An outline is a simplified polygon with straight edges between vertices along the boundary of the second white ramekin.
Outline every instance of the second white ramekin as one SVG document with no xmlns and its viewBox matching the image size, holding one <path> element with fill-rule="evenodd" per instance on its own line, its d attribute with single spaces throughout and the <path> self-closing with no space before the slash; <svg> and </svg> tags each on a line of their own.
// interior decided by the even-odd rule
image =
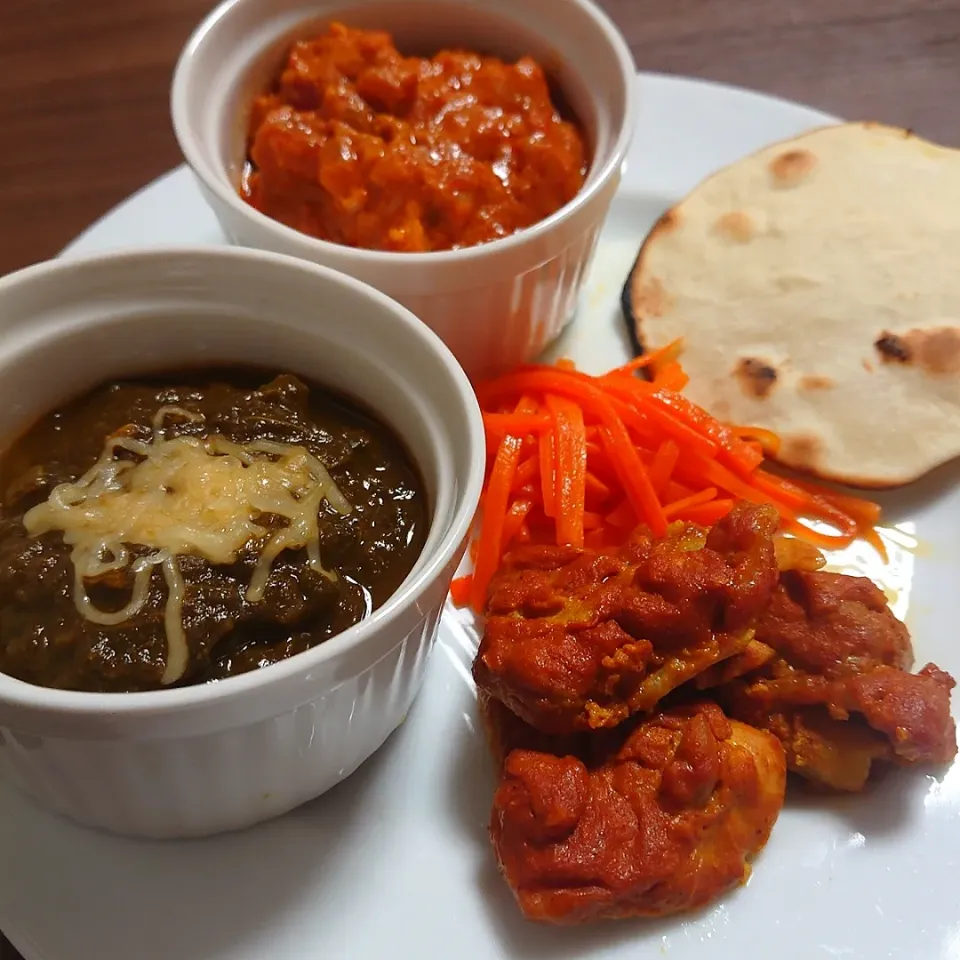
<svg viewBox="0 0 960 960">
<path fill-rule="evenodd" d="M 636 80 L 633 61 L 626 43 L 608 17 L 589 0 L 353 0 L 226 0 L 205 19 L 186 45 L 175 72 L 171 100 L 173 122 L 181 149 L 227 236 L 235 243 L 286 253 L 335 268 L 377 287 L 404 304 L 439 334 L 473 379 L 492 375 L 533 358 L 558 335 L 574 313 L 578 296 L 621 172 L 634 129 Z M 314 239 L 272 220 L 243 201 L 237 191 L 244 156 L 246 114 L 252 97 L 265 87 L 292 39 L 317 33 L 333 17 L 357 26 L 390 30 L 399 47 L 426 50 L 453 45 L 514 58 L 527 53 L 538 59 L 555 79 L 586 132 L 593 158 L 584 188 L 568 205 L 537 225 L 501 240 L 458 251 L 412 254 L 360 250 Z"/>
</svg>

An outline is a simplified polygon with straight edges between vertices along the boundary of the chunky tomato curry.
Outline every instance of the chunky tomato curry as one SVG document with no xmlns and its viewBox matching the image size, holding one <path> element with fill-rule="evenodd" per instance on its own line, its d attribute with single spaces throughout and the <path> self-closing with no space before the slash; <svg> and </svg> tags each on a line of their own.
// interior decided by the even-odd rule
<svg viewBox="0 0 960 960">
<path fill-rule="evenodd" d="M 441 51 L 430 59 L 402 56 L 387 33 L 354 29 L 335 23 L 322 36 L 294 44 L 271 91 L 255 99 L 249 122 L 248 162 L 240 191 L 247 202 L 270 217 L 313 237 L 360 248 L 409 252 L 451 250 L 502 238 L 545 219 L 572 199 L 583 185 L 587 164 L 585 141 L 577 125 L 563 118 L 551 96 L 544 70 L 527 56 L 512 64 L 466 51 Z"/>
</svg>

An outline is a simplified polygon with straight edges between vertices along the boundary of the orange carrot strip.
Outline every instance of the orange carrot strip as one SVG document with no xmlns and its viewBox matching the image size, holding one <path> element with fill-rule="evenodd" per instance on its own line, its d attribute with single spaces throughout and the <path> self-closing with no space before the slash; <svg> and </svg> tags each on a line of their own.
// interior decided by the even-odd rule
<svg viewBox="0 0 960 960">
<path fill-rule="evenodd" d="M 662 361 L 665 363 L 674 361 L 682 354 L 683 338 L 679 338 L 652 352 L 643 353 L 630 361 L 610 371 L 606 377 L 623 374 L 631 374 L 641 369 L 652 365 L 655 366 Z"/>
<path fill-rule="evenodd" d="M 875 526 L 881 521 L 882 508 L 878 503 L 871 501 L 829 491 L 821 494 L 824 499 L 834 504 L 840 509 L 865 525 Z"/>
<path fill-rule="evenodd" d="M 665 434 L 674 440 L 681 446 L 695 451 L 705 457 L 715 457 L 720 449 L 719 445 L 709 437 L 699 432 L 679 418 L 672 415 L 668 408 L 654 403 L 650 403 L 647 396 L 632 396 L 634 408 L 649 424 L 647 431 L 658 439 Z M 614 386 L 613 391 L 619 394 L 619 389 Z"/>
<path fill-rule="evenodd" d="M 794 482 L 802 488 L 818 492 L 814 495 L 833 506 L 851 518 L 856 525 L 858 536 L 875 548 L 884 563 L 888 563 L 889 557 L 886 545 L 876 528 L 880 520 L 882 511 L 880 505 L 874 502 L 832 491 L 820 490 L 812 484 Z M 827 522 L 837 526 L 836 521 L 832 517 L 824 518 Z"/>
<path fill-rule="evenodd" d="M 849 545 L 856 537 L 856 532 L 836 534 L 821 533 L 800 522 L 796 510 L 774 496 L 743 481 L 716 461 L 704 461 L 700 466 L 702 473 L 708 481 L 715 484 L 740 499 L 755 503 L 764 503 L 775 507 L 780 515 L 783 529 L 812 544 L 824 549 L 838 549 Z"/>
<path fill-rule="evenodd" d="M 603 425 L 609 425 L 616 416 L 609 399 L 599 380 L 575 370 L 560 370 L 554 367 L 528 365 L 494 380 L 478 385 L 475 391 L 482 406 L 497 402 L 501 397 L 520 394 L 531 391 L 560 395 L 576 401 L 586 413 L 594 417 Z"/>
<path fill-rule="evenodd" d="M 738 498 L 755 503 L 764 503 L 774 506 L 780 514 L 783 528 L 808 542 L 825 549 L 835 549 L 847 546 L 856 538 L 857 532 L 855 524 L 836 535 L 821 533 L 800 522 L 797 509 L 784 499 L 784 494 L 777 495 L 775 484 L 763 482 L 771 479 L 770 475 L 757 471 L 762 475 L 751 479 L 760 481 L 760 486 L 755 486 L 739 478 L 716 461 L 703 461 L 699 466 L 703 476 L 710 482 Z M 696 459 L 690 454 L 690 460 Z"/>
<path fill-rule="evenodd" d="M 483 413 L 483 419 L 485 427 L 489 435 L 500 436 L 511 434 L 521 436 L 531 433 L 536 433 L 552 427 L 552 422 L 549 416 L 533 414 L 527 415 L 492 413 Z"/>
<path fill-rule="evenodd" d="M 762 461 L 762 457 L 753 450 L 730 429 L 681 394 L 665 390 L 656 390 L 648 396 L 651 403 L 668 410 L 677 418 L 693 429 L 714 442 L 722 452 L 726 452 L 728 464 L 743 472 L 748 472 L 756 468 Z"/>
<path fill-rule="evenodd" d="M 603 447 L 598 434 L 591 440 L 589 436 L 589 427 L 587 433 L 587 450 L 589 463 L 599 462 L 606 462 L 606 452 Z"/>
<path fill-rule="evenodd" d="M 715 499 L 710 502 L 689 508 L 676 518 L 706 527 L 713 526 L 729 513 L 736 501 L 729 499 Z"/>
<path fill-rule="evenodd" d="M 619 491 L 620 485 L 616 474 L 610 462 L 606 451 L 600 443 L 588 442 L 587 447 L 587 458 L 588 473 L 593 476 L 608 488 L 611 496 L 615 496 Z"/>
<path fill-rule="evenodd" d="M 573 360 L 569 358 L 561 358 L 556 361 L 555 366 L 560 369 L 567 370 L 575 370 L 576 366 Z"/>
<path fill-rule="evenodd" d="M 652 461 L 649 469 L 651 482 L 657 495 L 662 498 L 670 481 L 679 456 L 680 451 L 675 441 L 668 439 L 661 443 Z"/>
<path fill-rule="evenodd" d="M 813 500 L 813 496 L 792 482 L 767 472 L 760 468 L 752 474 L 751 481 L 752 485 L 778 499 L 798 512 L 809 507 Z"/>
<path fill-rule="evenodd" d="M 674 361 L 658 369 L 653 380 L 654 387 L 678 392 L 684 389 L 689 382 L 689 377 L 682 368 L 680 364 Z"/>
<path fill-rule="evenodd" d="M 862 531 L 861 535 L 865 542 L 869 543 L 878 552 L 884 564 L 888 562 L 889 557 L 886 545 L 879 533 L 873 526 Z"/>
<path fill-rule="evenodd" d="M 647 403 L 644 408 L 644 413 L 656 426 L 681 446 L 696 451 L 701 455 L 713 457 L 718 455 L 720 447 L 712 438 L 699 433 L 681 420 L 672 416 L 666 407 L 659 406 L 655 403 Z"/>
<path fill-rule="evenodd" d="M 613 408 L 624 424 L 634 434 L 633 438 L 643 445 L 655 445 L 658 438 L 654 428 L 649 419 L 631 404 L 616 396 L 608 396 L 608 398 Z"/>
<path fill-rule="evenodd" d="M 504 551 L 514 539 L 532 508 L 532 503 L 528 500 L 516 500 L 511 505 L 505 516 L 503 527 L 502 546 Z"/>
<path fill-rule="evenodd" d="M 804 515 L 823 520 L 836 528 L 841 535 L 855 539 L 858 533 L 859 528 L 856 520 L 817 493 L 807 492 L 794 483 L 763 471 L 756 471 L 752 482 L 755 487 L 768 493 L 776 499 L 789 505 L 800 516 Z"/>
<path fill-rule="evenodd" d="M 471 596 L 471 603 L 476 612 L 481 613 L 486 603 L 488 585 L 500 562 L 503 540 L 503 529 L 508 500 L 521 448 L 521 438 L 507 435 L 501 442 L 494 467 L 490 477 L 482 514 Z"/>
<path fill-rule="evenodd" d="M 716 487 L 709 487 L 682 499 L 675 501 L 664 506 L 664 513 L 668 520 L 672 520 L 678 517 L 686 515 L 686 511 L 691 508 L 701 506 L 716 498 L 718 492 Z"/>
<path fill-rule="evenodd" d="M 705 482 L 718 487 L 739 499 L 754 503 L 762 503 L 777 506 L 781 513 L 796 520 L 796 514 L 784 504 L 778 504 L 772 496 L 756 488 L 716 460 L 701 457 L 691 452 L 686 452 L 677 464 L 676 475 L 682 482 L 701 488 Z"/>
<path fill-rule="evenodd" d="M 469 603 L 472 589 L 472 576 L 467 575 L 453 580 L 450 586 L 450 596 L 455 606 L 460 607 L 466 606 Z"/>
<path fill-rule="evenodd" d="M 600 479 L 593 472 L 587 470 L 585 480 L 586 490 L 588 494 L 593 494 L 596 499 L 600 501 L 608 499 L 611 495 L 611 490 L 609 486 Z M 589 457 L 589 444 L 588 446 L 588 459 Z"/>
<path fill-rule="evenodd" d="M 639 410 L 644 399 L 653 393 L 656 389 L 651 381 L 631 375 L 622 375 L 608 374 L 597 379 L 603 390 L 628 402 Z"/>
<path fill-rule="evenodd" d="M 840 493 L 801 479 L 792 479 L 792 484 L 834 505 L 839 509 L 865 526 L 874 527 L 880 522 L 882 509 L 879 504 L 869 500 Z"/>
<path fill-rule="evenodd" d="M 477 393 L 482 403 L 495 401 L 504 394 L 534 391 L 557 394 L 576 401 L 584 410 L 597 418 L 602 426 L 600 435 L 622 485 L 633 500 L 642 520 L 648 524 L 655 536 L 663 536 L 666 531 L 666 523 L 661 506 L 651 486 L 642 461 L 622 421 L 603 390 L 591 378 L 574 371 L 561 371 L 554 368 L 528 367 L 477 387 Z"/>
<path fill-rule="evenodd" d="M 620 504 L 606 515 L 606 523 L 610 526 L 622 530 L 635 528 L 637 524 L 636 514 L 628 498 L 624 499 Z"/>
<path fill-rule="evenodd" d="M 471 604 L 476 612 L 482 612 L 486 602 L 489 583 L 501 562 L 503 539 L 503 529 L 510 494 L 522 447 L 522 438 L 506 435 L 500 444 L 490 476 L 482 512 L 471 592 Z M 517 404 L 515 413 L 529 413 L 536 409 L 532 400 L 524 395 Z"/>
<path fill-rule="evenodd" d="M 606 525 L 605 518 L 599 513 L 591 511 L 584 511 L 583 518 L 584 531 L 592 531 L 600 529 Z"/>
<path fill-rule="evenodd" d="M 800 539 L 813 545 L 826 550 L 841 549 L 849 545 L 857 537 L 824 533 L 817 531 L 795 519 L 784 519 L 782 523 L 783 529 Z"/>
<path fill-rule="evenodd" d="M 539 457 L 535 454 L 520 462 L 516 471 L 512 490 L 516 491 L 529 485 L 537 478 L 539 471 Z"/>
<path fill-rule="evenodd" d="M 657 432 L 665 433 L 684 447 L 688 447 L 705 456 L 716 456 L 720 446 L 712 439 L 694 429 L 682 420 L 672 415 L 670 411 L 662 405 L 648 403 L 649 392 L 644 392 L 639 388 L 651 386 L 634 379 L 632 383 L 623 378 L 608 385 L 609 392 L 621 400 L 630 404 L 648 423 L 645 436 L 656 436 Z"/>
<path fill-rule="evenodd" d="M 554 420 L 555 452 L 556 467 L 555 474 L 555 499 L 557 543 L 577 547 L 583 547 L 587 457 L 587 449 L 583 411 L 577 403 L 567 398 L 548 394 L 544 400 Z"/>
<path fill-rule="evenodd" d="M 740 439 L 757 441 L 760 445 L 763 451 L 767 456 L 774 457 L 779 453 L 781 442 L 780 437 L 772 431 L 761 428 L 748 426 L 734 426 L 730 428 Z"/>
<path fill-rule="evenodd" d="M 685 485 L 679 483 L 673 480 L 668 484 L 663 499 L 667 502 L 676 502 L 676 501 L 692 495 L 696 491 Z"/>
<path fill-rule="evenodd" d="M 508 435 L 516 437 L 530 438 L 529 442 L 532 443 L 535 436 L 545 430 L 549 430 L 552 425 L 549 417 L 527 416 L 521 417 L 503 413 L 484 413 L 483 418 L 483 431 L 486 436 L 488 448 L 495 447 L 498 442 Z"/>
<path fill-rule="evenodd" d="M 836 494 L 832 492 L 821 494 L 822 498 L 856 520 L 862 528 L 874 528 L 881 520 L 882 508 L 877 503 L 843 495 Z"/>
<path fill-rule="evenodd" d="M 551 518 L 556 517 L 555 494 L 556 481 L 555 470 L 555 438 L 552 430 L 540 434 L 538 452 L 542 502 L 545 515 Z"/>
<path fill-rule="evenodd" d="M 632 444 L 621 421 L 606 426 L 601 429 L 601 436 L 608 451 L 616 472 L 638 517 L 647 523 L 655 537 L 663 537 L 666 533 L 667 522 L 660 502 L 652 486 L 646 469 L 635 448 Z"/>
</svg>

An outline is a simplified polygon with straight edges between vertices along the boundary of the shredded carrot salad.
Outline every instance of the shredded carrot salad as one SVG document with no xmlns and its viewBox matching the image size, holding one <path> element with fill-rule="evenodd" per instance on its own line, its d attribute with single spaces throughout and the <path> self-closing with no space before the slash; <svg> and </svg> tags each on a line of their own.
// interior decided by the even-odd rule
<svg viewBox="0 0 960 960">
<path fill-rule="evenodd" d="M 669 524 L 681 520 L 710 527 L 726 515 L 738 499 L 775 506 L 784 531 L 820 548 L 839 549 L 862 537 L 884 554 L 884 546 L 875 529 L 881 514 L 877 504 L 772 474 L 763 468 L 764 457 L 776 455 L 780 439 L 768 430 L 724 424 L 682 395 L 688 379 L 680 364 L 681 340 L 597 377 L 586 375 L 565 359 L 553 366 L 527 365 L 475 388 L 484 416 L 488 453 L 487 475 L 481 502 L 479 533 L 472 545 L 474 574 L 454 581 L 451 592 L 455 603 L 483 610 L 490 582 L 508 549 L 517 544 L 537 543 L 599 548 L 621 545 L 640 524 L 663 537 Z M 824 534 L 802 521 L 822 521 L 837 532 Z"/>
</svg>

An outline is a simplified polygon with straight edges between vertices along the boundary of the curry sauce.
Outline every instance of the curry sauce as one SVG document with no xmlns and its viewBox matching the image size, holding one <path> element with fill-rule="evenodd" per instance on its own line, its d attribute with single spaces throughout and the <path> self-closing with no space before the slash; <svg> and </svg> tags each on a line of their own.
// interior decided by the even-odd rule
<svg viewBox="0 0 960 960">
<path fill-rule="evenodd" d="M 554 102 L 542 67 L 528 56 L 512 63 L 462 50 L 444 50 L 429 58 L 402 56 L 387 33 L 354 29 L 334 22 L 322 36 L 294 43 L 272 88 L 254 101 L 249 120 L 248 162 L 241 187 L 242 197 L 264 214 L 310 236 L 358 248 L 406 252 L 440 251 L 472 246 L 504 237 L 545 219 L 570 201 L 583 186 L 587 165 L 585 142 L 576 124 L 564 118 Z"/>
<path fill-rule="evenodd" d="M 417 468 L 394 433 L 351 401 L 285 374 L 266 383 L 255 371 L 229 370 L 106 384 L 45 417 L 22 436 L 0 460 L 0 671 L 30 683 L 64 689 L 111 692 L 140 691 L 221 679 L 267 665 L 309 649 L 360 621 L 396 591 L 421 553 L 428 524 L 426 495 Z M 92 551 L 65 515 L 75 506 L 84 524 L 113 536 Z M 169 670 L 176 639 L 182 640 L 179 668 Z M 145 471 L 163 454 L 170 469 Z M 126 499 L 126 512 L 112 500 Z"/>
</svg>

